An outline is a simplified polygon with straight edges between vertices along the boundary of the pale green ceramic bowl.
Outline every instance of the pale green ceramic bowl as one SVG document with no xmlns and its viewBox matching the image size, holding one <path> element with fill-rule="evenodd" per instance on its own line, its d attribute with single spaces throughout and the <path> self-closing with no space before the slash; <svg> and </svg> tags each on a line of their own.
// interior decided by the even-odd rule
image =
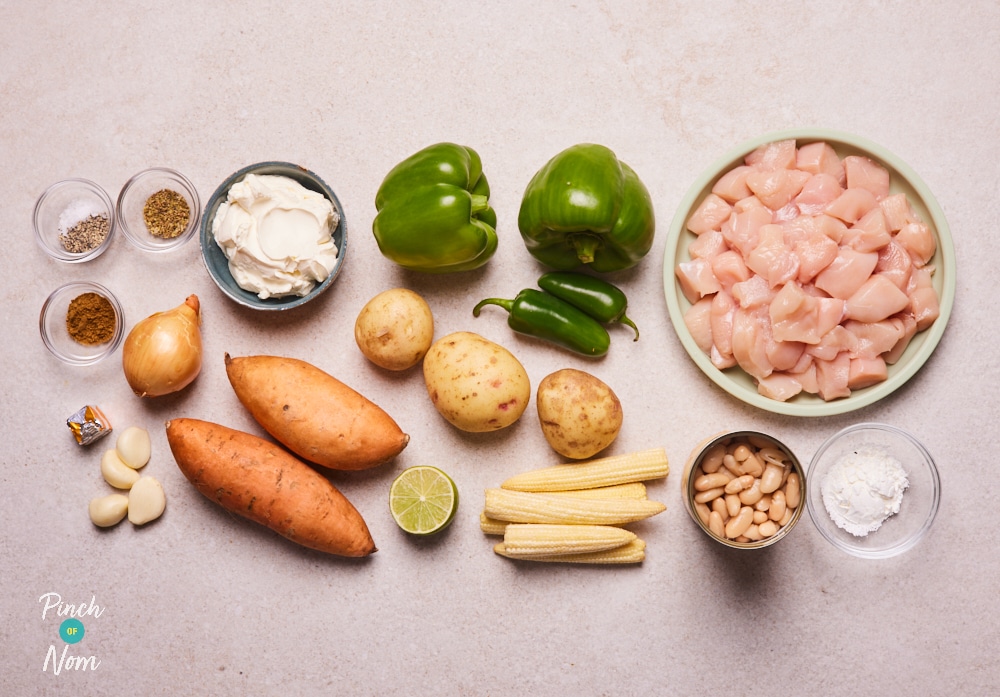
<svg viewBox="0 0 1000 697">
<path fill-rule="evenodd" d="M 834 415 L 850 412 L 877 402 L 902 386 L 924 365 L 940 341 L 948 321 L 954 300 L 956 281 L 955 251 L 949 228 L 943 212 L 933 195 L 914 170 L 888 150 L 861 137 L 826 129 L 804 128 L 769 133 L 743 143 L 719 159 L 699 177 L 679 204 L 667 236 L 663 272 L 665 296 L 671 321 L 684 348 L 701 370 L 719 387 L 744 402 L 768 411 L 787 415 L 809 417 Z M 793 138 L 801 145 L 817 141 L 828 142 L 841 157 L 849 155 L 865 155 L 881 163 L 890 172 L 890 193 L 905 193 L 911 204 L 933 231 L 937 242 L 937 251 L 931 262 L 935 268 L 933 283 L 940 299 L 940 315 L 931 327 L 915 336 L 898 362 L 889 368 L 887 380 L 867 388 L 856 390 L 847 398 L 826 402 L 817 396 L 802 393 L 784 403 L 759 395 L 754 380 L 739 367 L 720 371 L 697 345 L 684 323 L 683 314 L 690 307 L 676 279 L 675 268 L 678 263 L 689 260 L 688 246 L 696 237 L 685 229 L 685 223 L 694 209 L 710 191 L 722 174 L 742 163 L 745 156 L 763 144 Z"/>
</svg>

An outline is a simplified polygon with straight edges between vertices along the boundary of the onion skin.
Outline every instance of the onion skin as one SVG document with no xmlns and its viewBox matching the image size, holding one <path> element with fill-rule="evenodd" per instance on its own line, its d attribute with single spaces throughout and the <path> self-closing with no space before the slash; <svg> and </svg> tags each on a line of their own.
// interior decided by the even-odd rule
<svg viewBox="0 0 1000 697">
<path fill-rule="evenodd" d="M 125 340 L 123 347 L 123 369 L 127 382 L 135 394 L 141 397 L 155 397 L 173 393 L 183 389 L 193 382 L 200 372 L 202 363 L 202 344 L 200 330 L 200 304 L 196 295 L 192 294 L 179 306 L 170 310 L 153 314 L 135 325 Z"/>
</svg>

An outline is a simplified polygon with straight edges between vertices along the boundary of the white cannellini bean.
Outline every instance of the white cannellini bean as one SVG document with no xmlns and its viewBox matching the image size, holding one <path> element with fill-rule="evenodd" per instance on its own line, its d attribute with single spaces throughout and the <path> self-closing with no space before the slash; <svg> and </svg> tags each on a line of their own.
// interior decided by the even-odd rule
<svg viewBox="0 0 1000 697">
<path fill-rule="evenodd" d="M 132 426 L 126 429 L 119 435 L 116 444 L 116 449 L 119 456 L 126 465 L 134 469 L 139 469 L 148 463 L 151 453 L 151 444 L 148 432 L 144 428 Z"/>
<path fill-rule="evenodd" d="M 125 516 L 128 510 L 129 498 L 125 495 L 116 493 L 102 497 L 91 499 L 89 506 L 89 514 L 93 523 L 100 527 L 110 527 L 120 522 Z"/>
<path fill-rule="evenodd" d="M 112 449 L 106 451 L 102 457 L 101 464 L 101 472 L 105 480 L 112 486 L 119 489 L 128 490 L 141 477 L 138 473 L 123 462 L 118 454 L 117 450 Z"/>
<path fill-rule="evenodd" d="M 161 485 L 156 479 L 150 476 L 142 476 L 131 488 L 128 498 L 128 517 L 130 522 L 136 525 L 142 525 L 158 518 L 163 512 L 165 508 L 165 494 Z"/>
<path fill-rule="evenodd" d="M 771 493 L 778 490 L 782 484 L 783 472 L 783 467 L 768 462 L 761 476 L 761 491 L 765 494 Z"/>
</svg>

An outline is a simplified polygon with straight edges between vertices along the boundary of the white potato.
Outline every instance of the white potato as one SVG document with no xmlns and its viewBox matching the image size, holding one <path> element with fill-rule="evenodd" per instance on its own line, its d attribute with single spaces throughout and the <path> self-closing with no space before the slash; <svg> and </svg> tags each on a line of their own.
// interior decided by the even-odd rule
<svg viewBox="0 0 1000 697">
<path fill-rule="evenodd" d="M 363 307 L 357 318 L 355 326 L 355 337 L 357 345 L 365 357 L 373 363 L 387 370 L 398 371 L 406 370 L 420 362 L 432 344 L 434 328 L 433 317 L 429 306 L 419 294 L 404 288 L 396 288 L 379 293 Z"/>
<path fill-rule="evenodd" d="M 623 413 L 620 401 L 612 389 L 601 380 L 585 372 L 572 369 L 563 369 L 548 375 L 539 383 L 536 400 L 536 406 L 542 430 L 547 441 L 554 450 L 563 456 L 574 459 L 588 458 L 607 448 L 617 437 L 623 424 Z"/>
<path fill-rule="evenodd" d="M 424 359 L 423 370 L 428 393 L 435 407 L 447 421 L 461 430 L 471 432 L 484 432 L 502 429 L 516 422 L 525 410 L 530 399 L 530 381 L 522 364 L 505 348 L 476 334 L 468 332 L 456 332 L 441 338 L 433 344 Z"/>
</svg>

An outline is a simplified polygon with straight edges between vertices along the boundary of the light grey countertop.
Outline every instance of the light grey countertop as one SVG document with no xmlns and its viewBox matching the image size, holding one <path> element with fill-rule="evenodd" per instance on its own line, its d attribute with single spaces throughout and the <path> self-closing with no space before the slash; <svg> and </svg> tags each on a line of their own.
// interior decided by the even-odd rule
<svg viewBox="0 0 1000 697">
<path fill-rule="evenodd" d="M 0 515 L 0 692 L 6 695 L 51 694 L 624 695 L 801 694 L 1000 694 L 996 432 L 999 333 L 995 312 L 1000 134 L 1000 8 L 995 2 L 505 3 L 218 2 L 29 4 L 0 0 L 0 146 L 8 174 L 0 207 L 7 247 L 2 295 L 6 333 L 0 381 L 5 428 Z M 835 128 L 879 143 L 918 171 L 946 213 L 956 248 L 958 279 L 953 314 L 935 354 L 905 387 L 854 413 L 811 419 L 778 416 L 740 403 L 710 383 L 684 351 L 668 318 L 663 289 L 665 233 L 678 203 L 701 171 L 738 143 L 767 132 L 800 127 Z M 533 403 L 517 425 L 489 435 L 459 433 L 433 411 L 419 368 L 396 376 L 369 365 L 353 342 L 353 321 L 368 298 L 394 285 L 416 289 L 433 307 L 437 336 L 468 329 L 507 346 L 523 361 L 533 385 L 559 367 L 587 369 L 611 385 L 623 402 L 625 425 L 610 453 L 665 447 L 673 473 L 648 489 L 668 510 L 638 527 L 649 545 L 646 562 L 627 569 L 513 563 L 494 554 L 478 523 L 485 489 L 520 471 L 560 462 L 538 429 Z M 174 252 L 151 256 L 117 238 L 108 252 L 90 264 L 66 265 L 47 259 L 32 239 L 31 208 L 47 185 L 67 177 L 91 178 L 115 197 L 127 178 L 151 165 L 177 168 L 191 178 L 204 201 L 231 172 L 265 159 L 295 162 L 320 174 L 343 202 L 350 242 L 343 272 L 322 299 L 293 312 L 263 315 L 239 308 L 213 286 L 195 241 Z M 222 366 L 224 354 L 278 353 L 311 361 L 384 407 L 412 437 L 397 461 L 369 472 L 331 477 L 366 519 L 380 551 L 366 560 L 346 560 L 306 550 L 211 505 L 184 479 L 167 448 L 163 421 L 187 415 L 262 434 L 234 396 Z M 904 556 L 882 561 L 856 559 L 831 547 L 805 518 L 787 539 L 761 553 L 726 551 L 698 531 L 680 501 L 680 467 L 698 441 L 723 429 L 750 428 L 779 436 L 805 461 L 835 430 L 860 421 L 884 421 L 916 433 L 938 461 L 944 495 L 930 535 Z M 540 270 L 520 241 L 515 218 L 529 177 L 556 152 L 579 141 L 606 144 L 637 171 L 653 196 L 659 229 L 653 249 L 635 270 L 617 275 L 643 336 L 634 344 L 622 327 L 607 358 L 595 363 L 513 334 L 498 313 L 470 314 L 475 301 L 532 286 Z M 489 179 L 501 243 L 493 260 L 479 271 L 446 278 L 406 272 L 382 257 L 371 232 L 375 192 L 387 170 L 412 152 L 443 140 L 478 149 Z M 205 364 L 197 382 L 176 396 L 140 401 L 122 377 L 120 353 L 92 368 L 66 367 L 48 353 L 38 337 L 38 313 L 48 293 L 67 280 L 97 280 L 118 295 L 129 324 L 196 294 L 202 299 Z M 108 492 L 98 462 L 110 440 L 81 449 L 63 422 L 84 404 L 100 405 L 118 428 L 140 425 L 152 434 L 153 457 L 146 471 L 163 482 L 168 501 L 163 519 L 140 530 L 127 523 L 103 532 L 88 521 L 87 501 Z M 433 464 L 453 475 L 461 505 L 452 527 L 434 539 L 409 539 L 390 518 L 386 498 L 395 473 L 415 464 Z M 67 604 L 101 608 L 82 618 L 86 637 L 72 646 L 60 640 L 58 607 L 42 614 L 50 592 Z M 55 672 L 45 658 L 66 648 L 70 656 L 95 657 L 96 669 Z"/>
</svg>

